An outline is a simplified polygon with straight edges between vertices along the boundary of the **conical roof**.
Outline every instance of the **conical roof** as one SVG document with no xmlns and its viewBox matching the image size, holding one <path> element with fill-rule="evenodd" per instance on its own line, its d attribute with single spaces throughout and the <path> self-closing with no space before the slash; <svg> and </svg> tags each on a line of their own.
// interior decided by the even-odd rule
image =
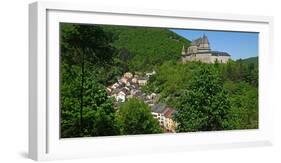
<svg viewBox="0 0 281 163">
<path fill-rule="evenodd" d="M 209 44 L 209 41 L 206 35 L 204 33 L 202 40 L 203 44 Z"/>
</svg>

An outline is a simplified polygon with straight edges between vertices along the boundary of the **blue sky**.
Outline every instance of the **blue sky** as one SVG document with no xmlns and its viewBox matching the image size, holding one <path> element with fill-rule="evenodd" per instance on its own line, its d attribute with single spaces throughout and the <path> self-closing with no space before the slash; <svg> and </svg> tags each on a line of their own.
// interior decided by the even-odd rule
<svg viewBox="0 0 281 163">
<path fill-rule="evenodd" d="M 211 49 L 215 51 L 222 51 L 226 52 L 230 54 L 232 59 L 236 60 L 241 58 L 244 59 L 246 58 L 258 56 L 258 33 L 242 32 L 234 32 L 216 31 L 198 30 L 176 29 L 172 29 L 170 30 L 192 41 L 193 40 L 199 37 L 202 37 L 204 33 L 208 38 L 210 43 Z"/>
</svg>

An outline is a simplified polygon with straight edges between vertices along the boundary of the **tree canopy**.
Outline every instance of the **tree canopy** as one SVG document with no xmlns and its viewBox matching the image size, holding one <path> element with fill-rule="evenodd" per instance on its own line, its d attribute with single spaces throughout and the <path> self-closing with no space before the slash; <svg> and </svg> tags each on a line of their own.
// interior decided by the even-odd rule
<svg viewBox="0 0 281 163">
<path fill-rule="evenodd" d="M 192 77 L 190 83 L 190 87 L 184 90 L 179 100 L 179 104 L 177 108 L 177 112 L 174 118 L 178 124 L 177 131 L 181 132 L 196 131 L 201 131 L 220 130 L 224 129 L 224 121 L 226 121 L 230 106 L 228 95 L 223 88 L 223 84 L 220 78 L 217 70 L 212 66 L 202 64 Z"/>
<path fill-rule="evenodd" d="M 143 134 L 151 134 L 159 133 L 163 132 L 157 120 L 153 118 L 152 114 L 151 113 L 150 107 L 142 101 L 134 98 L 130 99 L 126 102 L 121 105 L 118 113 L 117 114 L 117 119 L 120 130 L 121 135 Z"/>
<path fill-rule="evenodd" d="M 114 49 L 110 44 L 112 41 L 111 35 L 107 34 L 98 26 L 83 25 L 65 24 L 61 24 L 62 32 L 61 40 L 62 42 L 61 54 L 62 84 L 61 94 L 62 98 L 61 108 L 62 126 L 63 131 L 61 134 L 62 137 L 81 136 L 93 136 L 110 135 L 114 134 L 114 115 L 113 117 L 114 112 L 112 102 L 109 101 L 104 87 L 100 85 L 97 81 L 100 78 L 97 68 L 103 69 L 112 64 L 113 59 Z"/>
</svg>

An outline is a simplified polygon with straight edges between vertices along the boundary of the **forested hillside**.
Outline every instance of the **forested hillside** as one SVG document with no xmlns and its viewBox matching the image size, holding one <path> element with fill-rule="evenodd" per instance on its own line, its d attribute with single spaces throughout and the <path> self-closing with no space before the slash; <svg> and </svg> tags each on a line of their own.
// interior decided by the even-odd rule
<svg viewBox="0 0 281 163">
<path fill-rule="evenodd" d="M 155 28 L 126 27 L 124 26 L 101 26 L 105 31 L 113 34 L 113 46 L 118 49 L 122 59 L 126 59 L 129 71 L 150 70 L 156 65 L 160 65 L 164 62 L 169 60 L 176 61 L 180 59 L 181 55 L 182 45 L 189 45 L 190 41 L 182 37 L 167 29 Z"/>
<path fill-rule="evenodd" d="M 250 63 L 257 64 L 258 64 L 258 57 L 249 57 L 251 58 L 242 59 L 242 62 L 245 63 L 252 64 Z"/>
</svg>

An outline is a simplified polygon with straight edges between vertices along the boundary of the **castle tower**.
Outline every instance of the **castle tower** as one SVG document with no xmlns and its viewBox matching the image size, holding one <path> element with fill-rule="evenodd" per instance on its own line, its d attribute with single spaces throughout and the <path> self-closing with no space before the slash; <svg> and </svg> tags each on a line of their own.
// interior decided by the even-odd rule
<svg viewBox="0 0 281 163">
<path fill-rule="evenodd" d="M 209 42 L 209 41 L 206 35 L 204 33 L 202 40 L 202 47 L 208 49 L 210 49 Z"/>
<path fill-rule="evenodd" d="M 184 45 L 183 44 L 182 53 L 180 54 L 185 55 L 186 55 L 186 49 Z"/>
<path fill-rule="evenodd" d="M 193 40 L 190 46 L 188 47 L 187 54 L 193 54 L 198 52 L 198 48 L 196 44 L 196 41 Z"/>
</svg>

